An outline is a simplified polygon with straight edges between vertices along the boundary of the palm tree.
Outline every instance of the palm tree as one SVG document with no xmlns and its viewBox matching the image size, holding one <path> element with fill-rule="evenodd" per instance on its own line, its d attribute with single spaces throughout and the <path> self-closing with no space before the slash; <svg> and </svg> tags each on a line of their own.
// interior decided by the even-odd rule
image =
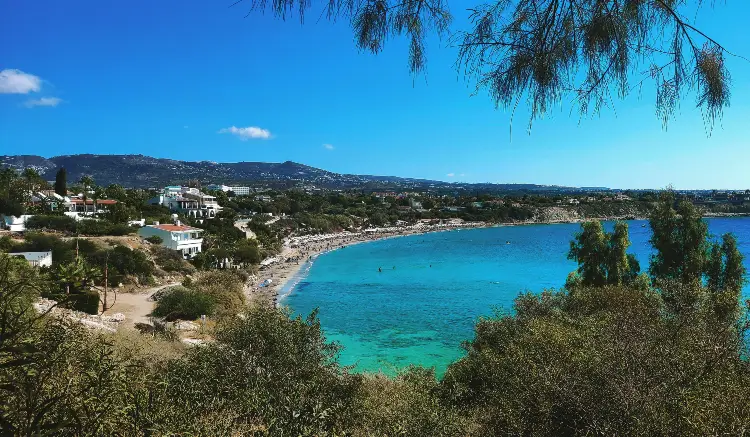
<svg viewBox="0 0 750 437">
<path fill-rule="evenodd" d="M 30 197 L 36 189 L 41 185 L 42 178 L 36 170 L 32 168 L 27 168 L 22 172 L 22 176 L 26 183 L 26 187 Z"/>
<path fill-rule="evenodd" d="M 88 265 L 81 257 L 77 257 L 72 261 L 68 263 L 59 265 L 57 271 L 57 277 L 60 283 L 65 286 L 66 294 L 70 294 L 71 288 L 75 291 L 82 291 L 91 287 L 94 283 L 95 279 L 100 276 L 100 272 L 98 268 Z"/>
<path fill-rule="evenodd" d="M 84 175 L 80 178 L 79 182 L 83 187 L 83 202 L 84 216 L 87 208 L 86 204 L 88 197 L 88 193 L 95 185 L 94 179 L 89 175 Z M 95 204 L 94 207 L 95 209 Z"/>
</svg>

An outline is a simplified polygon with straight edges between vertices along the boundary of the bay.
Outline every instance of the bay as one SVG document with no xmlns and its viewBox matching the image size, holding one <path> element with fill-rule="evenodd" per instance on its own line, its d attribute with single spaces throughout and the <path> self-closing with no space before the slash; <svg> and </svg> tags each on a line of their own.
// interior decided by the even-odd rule
<svg viewBox="0 0 750 437">
<path fill-rule="evenodd" d="M 479 316 L 491 316 L 494 311 L 510 311 L 514 298 L 522 291 L 539 292 L 547 288 L 560 288 L 576 264 L 566 258 L 570 241 L 580 228 L 580 224 L 539 224 L 450 231 L 394 238 L 355 245 L 323 254 L 302 270 L 303 274 L 280 303 L 305 316 L 318 307 L 320 321 L 328 340 L 339 342 L 344 347 L 339 358 L 341 364 L 354 366 L 355 371 L 392 373 L 411 364 L 434 367 L 440 376 L 449 364 L 462 356 L 461 342 L 473 338 L 473 327 Z M 737 236 L 740 251 L 744 254 L 746 267 L 750 268 L 750 218 L 707 218 L 710 233 L 717 236 L 730 231 Z M 634 253 L 645 271 L 652 251 L 649 243 L 650 229 L 646 221 L 630 221 L 630 253 Z M 744 294 L 750 297 L 750 288 L 745 287 Z M 605 223 L 610 231 L 613 223 Z"/>
</svg>

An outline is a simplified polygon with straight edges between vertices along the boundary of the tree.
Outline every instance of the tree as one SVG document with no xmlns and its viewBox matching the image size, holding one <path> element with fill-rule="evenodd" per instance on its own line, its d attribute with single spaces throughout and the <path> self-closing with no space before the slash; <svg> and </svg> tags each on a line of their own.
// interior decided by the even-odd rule
<svg viewBox="0 0 750 437">
<path fill-rule="evenodd" d="M 570 248 L 568 258 L 576 261 L 579 265 L 578 270 L 583 285 L 603 286 L 607 281 L 607 272 L 606 265 L 610 257 L 607 241 L 607 236 L 604 231 L 600 221 L 589 221 L 581 224 L 582 231 L 576 235 L 574 240 L 570 244 Z"/>
<path fill-rule="evenodd" d="M 586 286 L 620 285 L 632 283 L 638 275 L 640 267 L 634 255 L 626 253 L 630 243 L 627 222 L 616 222 L 612 233 L 605 232 L 600 221 L 592 221 L 581 224 L 582 231 L 576 234 L 574 239 L 570 244 L 568 258 L 576 261 L 579 265 L 576 273 L 569 277 L 566 286 L 571 289 L 581 285 Z"/>
<path fill-rule="evenodd" d="M 702 3 L 683 0 L 622 1 L 581 0 L 490 0 L 470 10 L 469 31 L 459 31 L 452 40 L 460 49 L 456 66 L 480 89 L 485 89 L 496 105 L 514 111 L 520 101 L 525 99 L 531 111 L 529 124 L 564 101 L 572 101 L 582 115 L 599 113 L 602 107 L 609 106 L 613 95 L 623 99 L 650 80 L 655 86 L 657 115 L 666 127 L 680 100 L 693 93 L 710 129 L 728 104 L 730 76 L 725 64 L 726 55 L 737 56 L 693 25 Z M 409 70 L 414 74 L 422 73 L 426 65 L 426 41 L 434 32 L 439 38 L 447 35 L 453 18 L 446 0 L 373 0 L 360 2 L 333 0 L 324 5 L 328 19 L 346 18 L 351 21 L 357 48 L 376 54 L 382 51 L 387 39 L 403 36 L 409 41 L 408 60 Z M 277 18 L 285 19 L 297 10 L 303 22 L 306 10 L 314 6 L 314 1 L 300 3 L 293 0 L 273 0 L 270 7 Z M 265 10 L 268 4 L 265 0 L 239 0 L 252 12 Z"/>
<path fill-rule="evenodd" d="M 649 221 L 652 231 L 651 243 L 656 251 L 652 256 L 649 272 L 653 280 L 677 280 L 683 283 L 700 282 L 705 270 L 708 251 L 708 228 L 700 213 L 693 204 L 687 201 L 680 201 L 675 209 L 675 194 L 669 190 L 662 193 L 652 213 Z"/>
<path fill-rule="evenodd" d="M 79 181 L 83 188 L 82 198 L 84 205 L 84 215 L 87 211 L 87 203 L 89 191 L 93 189 L 95 185 L 94 180 L 91 176 L 87 175 L 83 175 Z M 96 208 L 96 204 L 95 199 L 93 202 L 94 206 L 94 211 Z"/>
<path fill-rule="evenodd" d="M 67 173 L 64 167 L 61 167 L 56 174 L 54 187 L 55 193 L 63 197 L 67 196 Z"/>
<path fill-rule="evenodd" d="M 712 242 L 706 270 L 707 286 L 712 308 L 718 320 L 724 325 L 734 323 L 741 309 L 740 304 L 740 298 L 745 279 L 746 270 L 743 264 L 743 256 L 737 246 L 736 238 L 731 234 L 725 234 L 722 238 L 722 243 Z"/>
</svg>

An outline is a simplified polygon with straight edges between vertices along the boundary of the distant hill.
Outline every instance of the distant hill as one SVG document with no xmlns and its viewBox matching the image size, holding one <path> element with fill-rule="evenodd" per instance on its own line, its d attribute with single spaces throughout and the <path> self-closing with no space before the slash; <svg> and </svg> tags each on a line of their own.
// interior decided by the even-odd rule
<svg viewBox="0 0 750 437">
<path fill-rule="evenodd" d="M 196 162 L 157 158 L 141 155 L 106 155 L 80 154 L 56 156 L 49 158 L 33 155 L 20 155 L 0 156 L 0 167 L 9 167 L 20 170 L 29 167 L 36 169 L 45 179 L 52 181 L 59 168 L 64 167 L 67 171 L 69 181 L 78 181 L 82 175 L 91 175 L 99 185 L 118 184 L 128 187 L 142 188 L 157 187 L 173 184 L 184 184 L 191 180 L 199 180 L 203 183 L 245 184 L 260 183 L 279 188 L 308 184 L 326 188 L 399 189 L 448 189 L 482 191 L 535 192 L 576 191 L 576 188 L 525 184 L 467 184 L 387 176 L 339 174 L 289 161 L 281 163 L 250 162 L 220 163 L 205 161 Z"/>
</svg>

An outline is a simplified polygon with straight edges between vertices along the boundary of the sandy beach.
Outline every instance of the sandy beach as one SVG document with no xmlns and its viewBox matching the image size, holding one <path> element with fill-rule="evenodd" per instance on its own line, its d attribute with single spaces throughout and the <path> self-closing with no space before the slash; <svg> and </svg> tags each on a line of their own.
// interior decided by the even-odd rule
<svg viewBox="0 0 750 437">
<path fill-rule="evenodd" d="M 306 265 L 313 262 L 316 257 L 323 253 L 356 244 L 403 236 L 414 235 L 451 230 L 487 227 L 487 223 L 473 222 L 467 223 L 430 224 L 421 223 L 411 226 L 379 228 L 372 228 L 357 232 L 350 232 L 346 231 L 337 233 L 293 236 L 285 240 L 281 254 L 262 260 L 258 276 L 244 289 L 249 300 L 262 301 L 278 303 L 279 293 L 296 274 Z"/>
</svg>

